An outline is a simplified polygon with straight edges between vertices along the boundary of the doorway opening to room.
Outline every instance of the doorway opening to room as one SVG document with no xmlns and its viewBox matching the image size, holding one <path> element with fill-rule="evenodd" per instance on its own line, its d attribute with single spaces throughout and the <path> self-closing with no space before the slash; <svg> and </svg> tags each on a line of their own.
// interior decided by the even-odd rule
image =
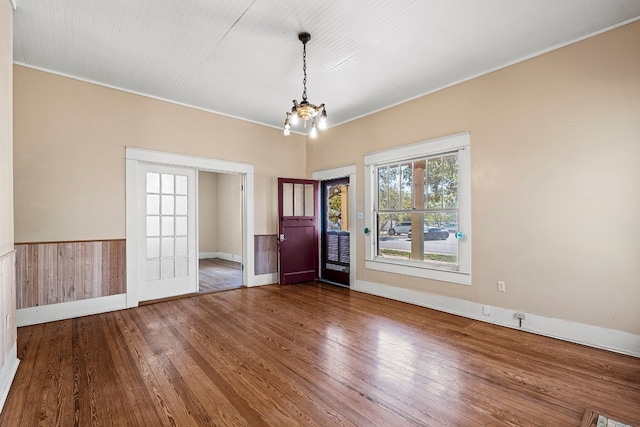
<svg viewBox="0 0 640 427">
<path fill-rule="evenodd" d="M 321 218 L 322 222 L 320 235 L 321 257 L 321 263 L 320 276 L 321 280 L 342 286 L 350 287 L 350 242 L 351 238 L 350 231 L 350 215 L 349 211 L 350 205 L 350 188 L 349 177 L 321 181 Z"/>
<path fill-rule="evenodd" d="M 198 260 L 199 267 L 198 282 L 198 293 L 202 294 L 240 288 L 243 284 L 243 221 L 242 175 L 233 173 L 222 173 L 199 170 L 198 175 Z"/>
<path fill-rule="evenodd" d="M 219 197 L 221 205 L 235 208 L 235 214 L 224 212 L 216 217 L 216 227 L 221 216 L 226 218 L 226 224 L 240 224 L 240 232 L 235 225 L 226 227 L 217 240 L 220 246 L 207 248 L 214 254 L 201 254 L 220 259 L 227 254 L 232 254 L 230 261 L 240 264 L 241 268 L 236 268 L 234 273 L 240 272 L 242 286 L 251 286 L 255 285 L 254 262 L 254 169 L 250 164 L 143 149 L 126 147 L 126 271 L 127 283 L 126 308 L 135 307 L 143 302 L 199 293 L 198 264 L 200 256 L 198 224 L 198 191 L 207 192 L 198 188 L 198 175 L 200 171 L 217 173 L 216 179 L 232 181 L 230 199 Z M 227 187 L 221 184 L 220 193 L 225 194 Z M 214 224 L 210 218 L 202 223 Z"/>
</svg>

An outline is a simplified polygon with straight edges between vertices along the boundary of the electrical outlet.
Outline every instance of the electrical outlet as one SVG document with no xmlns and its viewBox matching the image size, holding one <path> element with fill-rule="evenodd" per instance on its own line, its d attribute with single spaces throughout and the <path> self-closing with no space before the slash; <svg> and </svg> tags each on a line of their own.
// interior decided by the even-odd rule
<svg viewBox="0 0 640 427">
<path fill-rule="evenodd" d="M 483 305 L 483 315 L 488 316 L 492 315 L 491 314 L 491 307 L 487 305 Z"/>
<path fill-rule="evenodd" d="M 498 281 L 497 283 L 498 291 L 501 292 L 506 292 L 506 285 L 504 281 Z"/>
</svg>

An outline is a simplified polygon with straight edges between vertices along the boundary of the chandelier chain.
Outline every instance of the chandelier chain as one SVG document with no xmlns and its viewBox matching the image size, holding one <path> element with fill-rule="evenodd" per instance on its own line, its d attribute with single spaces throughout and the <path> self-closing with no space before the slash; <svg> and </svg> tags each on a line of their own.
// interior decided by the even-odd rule
<svg viewBox="0 0 640 427">
<path fill-rule="evenodd" d="M 303 43 L 303 71 L 304 75 L 303 82 L 303 92 L 302 97 L 303 101 L 307 101 L 307 91 L 306 84 L 307 80 L 306 63 L 306 43 Z"/>
</svg>

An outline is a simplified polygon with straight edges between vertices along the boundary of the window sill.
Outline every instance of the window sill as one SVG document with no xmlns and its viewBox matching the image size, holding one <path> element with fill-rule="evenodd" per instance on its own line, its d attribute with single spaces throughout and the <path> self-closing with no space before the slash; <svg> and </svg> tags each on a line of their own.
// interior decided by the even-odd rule
<svg viewBox="0 0 640 427">
<path fill-rule="evenodd" d="M 438 270 L 425 267 L 401 264 L 396 261 L 391 262 L 378 259 L 374 260 L 365 260 L 365 268 L 368 269 L 404 275 L 429 279 L 471 286 L 471 274 L 453 271 Z"/>
</svg>

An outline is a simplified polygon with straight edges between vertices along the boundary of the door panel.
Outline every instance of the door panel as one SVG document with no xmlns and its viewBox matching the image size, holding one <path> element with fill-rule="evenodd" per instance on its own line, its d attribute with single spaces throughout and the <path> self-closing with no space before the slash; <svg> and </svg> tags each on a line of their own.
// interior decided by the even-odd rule
<svg viewBox="0 0 640 427">
<path fill-rule="evenodd" d="M 197 292 L 197 281 L 195 223 L 195 170 L 147 164 L 140 164 L 140 170 L 138 194 L 139 230 L 138 242 L 140 247 L 139 296 L 140 301 L 162 298 L 188 293 Z"/>
<path fill-rule="evenodd" d="M 279 210 L 279 261 L 280 283 L 283 284 L 314 280 L 318 279 L 318 181 L 309 180 L 278 178 Z"/>
</svg>

